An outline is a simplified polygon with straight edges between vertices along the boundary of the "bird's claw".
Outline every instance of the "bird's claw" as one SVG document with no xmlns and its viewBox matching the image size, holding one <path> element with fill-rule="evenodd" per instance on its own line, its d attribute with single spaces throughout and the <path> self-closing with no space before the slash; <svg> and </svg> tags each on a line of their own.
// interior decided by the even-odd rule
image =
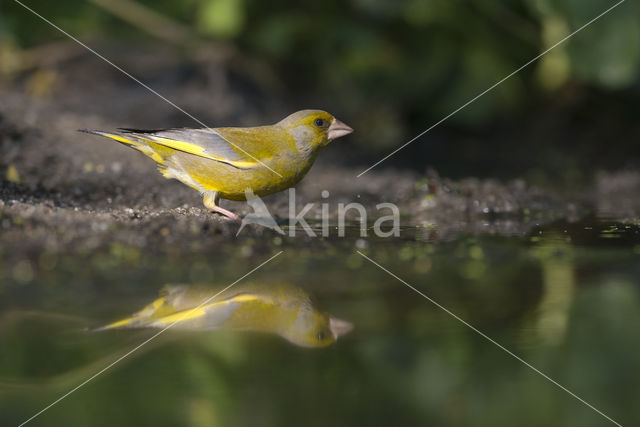
<svg viewBox="0 0 640 427">
<path fill-rule="evenodd" d="M 223 219 L 231 221 L 240 223 L 241 222 L 241 218 L 236 214 L 232 212 L 222 208 L 217 207 L 219 208 L 211 211 L 212 213 L 216 213 L 222 216 Z"/>
</svg>

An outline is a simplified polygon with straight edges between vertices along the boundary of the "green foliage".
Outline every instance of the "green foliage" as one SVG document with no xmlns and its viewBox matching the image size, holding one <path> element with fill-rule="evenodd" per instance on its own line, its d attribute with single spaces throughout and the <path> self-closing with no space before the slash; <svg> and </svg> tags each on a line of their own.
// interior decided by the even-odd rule
<svg viewBox="0 0 640 427">
<path fill-rule="evenodd" d="M 637 2 L 629 2 L 615 12 L 615 16 L 603 19 L 584 30 L 575 39 L 557 49 L 566 52 L 569 62 L 569 69 L 574 78 L 579 81 L 611 88 L 623 88 L 633 84 L 637 77 L 640 63 L 640 6 Z M 544 28 L 554 21 L 565 28 L 563 36 L 583 25 L 606 9 L 607 2 L 581 2 L 573 0 L 552 1 L 546 0 L 530 1 Z M 546 40 L 545 45 L 551 45 L 554 40 Z"/>
<path fill-rule="evenodd" d="M 242 0 L 209 0 L 201 2 L 198 24 L 198 28 L 203 34 L 222 37 L 231 37 L 238 36 L 244 28 L 244 15 L 245 13 Z"/>
</svg>

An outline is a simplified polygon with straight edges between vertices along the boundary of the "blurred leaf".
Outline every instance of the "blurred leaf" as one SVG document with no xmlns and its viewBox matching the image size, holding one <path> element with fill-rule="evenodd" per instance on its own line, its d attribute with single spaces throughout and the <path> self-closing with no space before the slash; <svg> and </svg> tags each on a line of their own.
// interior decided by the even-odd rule
<svg viewBox="0 0 640 427">
<path fill-rule="evenodd" d="M 549 70 L 540 72 L 546 75 L 545 81 L 553 86 L 549 79 L 566 80 L 573 73 L 574 77 L 584 82 L 615 88 L 626 87 L 636 81 L 640 60 L 640 11 L 637 3 L 626 2 L 588 27 L 554 50 L 566 50 L 570 64 L 563 64 L 559 53 L 555 52 L 551 58 L 543 58 L 544 67 L 555 68 L 556 76 Z M 543 37 L 546 48 L 554 44 L 604 11 L 615 3 L 605 1 L 587 2 L 575 0 L 552 1 L 548 0 L 529 0 L 532 7 L 541 17 L 543 24 Z"/>
<path fill-rule="evenodd" d="M 541 58 L 537 69 L 538 77 L 543 87 L 549 90 L 557 89 L 570 79 L 571 67 L 570 60 L 566 51 L 565 46 L 559 45 Z M 563 38 L 567 36 L 570 32 L 566 21 L 559 16 L 551 14 L 543 20 L 542 36 L 544 41 L 544 47 L 549 48 Z"/>
<path fill-rule="evenodd" d="M 18 171 L 14 164 L 10 164 L 7 168 L 5 175 L 6 180 L 10 182 L 16 183 L 20 183 L 20 176 Z"/>
<path fill-rule="evenodd" d="M 198 20 L 198 27 L 203 34 L 227 38 L 231 38 L 237 36 L 243 29 L 245 22 L 245 14 L 243 0 L 203 0 Z"/>
</svg>

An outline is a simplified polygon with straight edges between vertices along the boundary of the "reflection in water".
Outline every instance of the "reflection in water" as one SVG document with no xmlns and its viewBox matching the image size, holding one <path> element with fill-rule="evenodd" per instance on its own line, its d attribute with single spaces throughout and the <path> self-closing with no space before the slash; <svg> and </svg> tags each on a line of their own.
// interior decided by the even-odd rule
<svg viewBox="0 0 640 427">
<path fill-rule="evenodd" d="M 351 323 L 334 317 L 319 309 L 309 294 L 300 288 L 287 284 L 265 284 L 247 283 L 234 286 L 202 306 L 198 306 L 217 293 L 213 290 L 185 285 L 167 286 L 161 291 L 162 296 L 129 317 L 96 329 L 103 330 L 118 328 L 138 328 L 147 327 L 164 328 L 175 323 L 172 327 L 193 330 L 202 330 L 217 329 L 254 331 L 278 334 L 294 344 L 305 347 L 327 347 L 352 329 Z"/>
<path fill-rule="evenodd" d="M 596 425 L 600 416 L 456 322 L 448 314 L 434 308 L 379 269 L 354 261 L 364 259 L 353 251 L 362 246 L 370 256 L 504 346 L 623 425 L 640 425 L 640 340 L 634 339 L 640 329 L 640 227 L 590 220 L 586 222 L 559 222 L 536 227 L 528 236 L 463 235 L 454 240 L 439 237 L 426 242 L 409 239 L 361 239 L 356 231 L 342 242 L 317 239 L 289 241 L 279 236 L 241 241 L 254 255 L 223 256 L 208 250 L 185 257 L 148 254 L 136 248 L 118 247 L 108 252 L 53 254 L 57 262 L 32 260 L 34 280 L 25 284 L 12 276 L 14 267 L 0 259 L 0 426 L 18 424 L 132 350 L 161 329 L 122 329 L 90 334 L 83 329 L 123 318 L 154 299 L 159 283 L 187 278 L 198 283 L 209 283 L 215 275 L 225 284 L 237 278 L 237 272 L 263 258 L 263 246 L 272 243 L 287 249 L 278 265 L 265 266 L 255 284 L 240 282 L 212 302 L 211 311 L 175 325 L 187 329 L 216 328 L 262 330 L 271 334 L 264 337 L 230 331 L 168 333 L 149 343 L 42 415 L 41 424 L 55 426 L 79 425 L 254 426 L 342 425 L 347 426 L 432 425 L 443 426 Z M 168 287 L 155 304 L 113 327 L 152 327 L 185 313 L 216 293 L 215 287 Z M 304 289 L 326 302 L 331 313 L 355 322 L 360 334 L 322 351 L 300 351 L 272 334 L 288 335 L 288 340 L 312 346 L 318 330 L 331 331 L 330 317 L 321 312 L 306 292 L 278 283 L 304 283 Z"/>
<path fill-rule="evenodd" d="M 538 336 L 546 343 L 556 345 L 563 342 L 569 325 L 570 312 L 575 296 L 576 283 L 573 248 L 565 241 L 563 236 L 558 233 L 549 233 L 533 251 L 533 255 L 540 260 L 543 274 L 544 294 L 538 308 L 538 316 L 536 328 Z"/>
</svg>

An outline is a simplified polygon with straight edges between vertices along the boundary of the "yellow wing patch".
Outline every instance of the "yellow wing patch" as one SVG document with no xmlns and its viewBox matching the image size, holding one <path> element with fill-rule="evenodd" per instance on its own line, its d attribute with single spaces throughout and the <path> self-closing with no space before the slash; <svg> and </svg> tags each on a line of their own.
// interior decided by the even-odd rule
<svg viewBox="0 0 640 427">
<path fill-rule="evenodd" d="M 166 154 L 159 147 L 179 151 L 219 162 L 224 163 L 239 169 L 248 169 L 258 167 L 260 162 L 252 160 L 233 160 L 206 152 L 206 148 L 194 143 L 152 135 L 148 135 L 134 132 L 130 133 L 131 137 L 126 136 L 128 134 L 119 134 L 100 131 L 88 130 L 82 131 L 103 136 L 132 147 L 150 157 L 159 164 L 164 164 L 166 158 L 170 156 L 168 149 Z M 252 157 L 240 148 L 229 142 L 230 146 L 239 150 L 246 156 Z"/>
<path fill-rule="evenodd" d="M 173 149 L 179 151 L 216 161 L 228 164 L 237 168 L 245 169 L 255 167 L 259 164 L 254 161 L 234 161 L 210 154 L 205 152 L 205 150 L 202 146 L 188 142 L 154 136 L 150 138 L 141 138 L 147 141 L 165 146 Z"/>
<path fill-rule="evenodd" d="M 205 315 L 208 307 L 206 306 L 199 307 L 195 309 L 186 310 L 175 313 L 161 318 L 155 319 L 151 322 L 154 326 L 167 325 L 174 323 L 196 319 Z"/>
<path fill-rule="evenodd" d="M 155 326 L 162 326 L 171 324 L 175 322 L 181 322 L 200 318 L 220 306 L 232 303 L 244 303 L 254 301 L 260 299 L 259 296 L 248 294 L 241 294 L 225 300 L 213 302 L 194 309 L 187 309 L 159 318 L 154 319 L 151 323 Z"/>
</svg>

